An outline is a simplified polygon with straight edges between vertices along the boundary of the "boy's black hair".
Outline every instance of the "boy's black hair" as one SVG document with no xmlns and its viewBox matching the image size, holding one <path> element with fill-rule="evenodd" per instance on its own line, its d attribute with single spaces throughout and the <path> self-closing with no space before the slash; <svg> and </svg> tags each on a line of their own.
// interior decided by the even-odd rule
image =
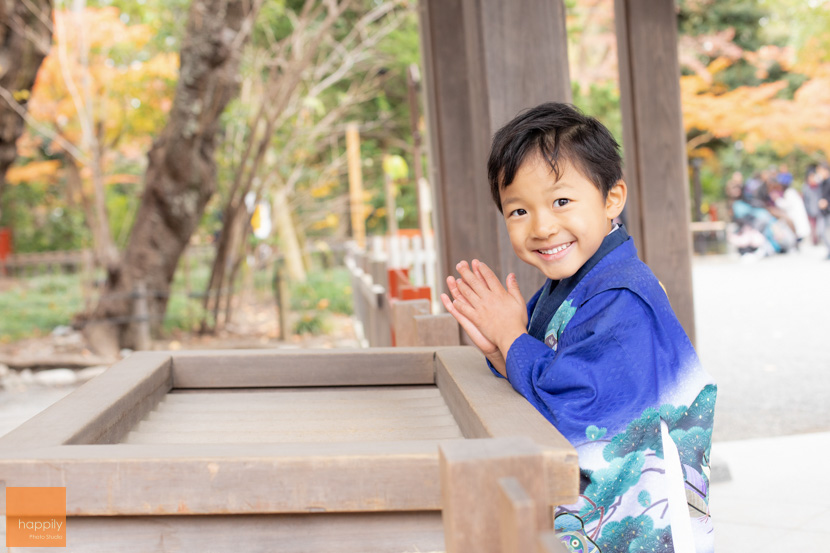
<svg viewBox="0 0 830 553">
<path fill-rule="evenodd" d="M 618 144 L 607 128 L 594 118 L 583 114 L 578 108 L 570 104 L 550 102 L 542 104 L 522 112 L 498 131 L 494 136 L 488 163 L 488 176 L 492 197 L 501 213 L 500 191 L 512 183 L 520 167 L 530 156 L 539 155 L 549 164 L 557 179 L 561 177 L 559 162 L 566 159 L 600 190 L 604 198 L 622 177 L 622 163 Z"/>
</svg>

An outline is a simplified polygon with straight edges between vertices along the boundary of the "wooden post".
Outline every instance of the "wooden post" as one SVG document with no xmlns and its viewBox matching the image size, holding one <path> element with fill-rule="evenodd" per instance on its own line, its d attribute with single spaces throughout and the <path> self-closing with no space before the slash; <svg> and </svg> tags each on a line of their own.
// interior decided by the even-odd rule
<svg viewBox="0 0 830 553">
<path fill-rule="evenodd" d="M 691 267 L 691 251 L 689 193 L 684 131 L 681 112 L 675 4 L 672 0 L 615 0 L 615 16 L 617 35 L 625 160 L 625 179 L 629 190 L 626 211 L 628 230 L 635 240 L 641 257 L 651 268 L 666 288 L 669 299 L 682 325 L 693 342 L 695 337 Z"/>
<path fill-rule="evenodd" d="M 694 201 L 693 220 L 699 222 L 703 220 L 702 203 L 702 185 L 700 172 L 703 160 L 698 157 L 696 157 L 690 160 L 692 165 L 694 188 Z"/>
<path fill-rule="evenodd" d="M 82 259 L 81 282 L 81 288 L 85 311 L 89 312 L 92 306 L 94 282 L 95 281 L 94 258 L 91 250 L 83 250 L 81 254 Z"/>
<path fill-rule="evenodd" d="M 540 553 L 568 553 L 568 550 L 556 535 L 553 530 L 543 532 L 538 535 L 537 548 L 536 550 Z"/>
<path fill-rule="evenodd" d="M 396 203 L 393 177 L 384 169 L 384 187 L 385 203 L 387 214 L 387 232 L 392 238 L 397 237 L 398 233 L 398 228 L 396 210 Z M 383 159 L 386 160 L 387 155 L 384 151 Z"/>
<path fill-rule="evenodd" d="M 350 205 L 352 232 L 352 236 L 359 248 L 364 249 L 366 245 L 365 234 L 365 223 L 362 174 L 359 131 L 358 123 L 349 123 L 346 128 L 346 140 L 350 199 Z"/>
<path fill-rule="evenodd" d="M 192 291 L 190 273 L 191 257 L 192 251 L 189 245 L 185 249 L 182 256 L 183 268 L 183 273 L 185 289 L 185 296 L 186 314 L 188 325 L 192 325 L 194 320 L 191 298 Z"/>
<path fill-rule="evenodd" d="M 403 300 L 395 301 L 392 305 L 392 318 L 394 338 L 394 345 L 400 347 L 409 347 L 418 345 L 418 337 L 415 319 L 415 315 L 425 315 L 430 313 L 430 304 L 429 300 L 420 299 L 418 300 Z"/>
<path fill-rule="evenodd" d="M 354 325 L 356 336 L 361 346 L 365 346 L 366 340 L 365 328 L 366 330 L 365 301 L 363 291 L 362 276 L 363 270 L 360 268 L 358 256 L 361 254 L 353 243 L 348 243 L 346 250 L 347 252 L 344 261 L 350 273 L 350 281 L 352 292 L 352 298 Z"/>
<path fill-rule="evenodd" d="M 435 315 L 418 315 L 414 316 L 414 322 L 417 341 L 416 345 L 421 346 L 453 346 L 460 345 L 460 327 L 454 317 L 448 313 L 443 313 Z"/>
<path fill-rule="evenodd" d="M 290 297 L 287 279 L 285 272 L 285 264 L 283 259 L 279 258 L 274 260 L 273 287 L 275 298 L 279 328 L 278 339 L 282 341 L 288 340 L 292 334 L 291 331 L 289 318 L 290 308 Z"/>
<path fill-rule="evenodd" d="M 528 437 L 501 438 L 442 442 L 439 446 L 440 469 L 443 505 L 442 514 L 445 532 L 446 553 L 500 553 L 502 543 L 500 525 L 499 478 L 512 477 L 526 490 L 534 504 L 547 506 L 536 510 L 535 527 L 542 530 L 551 528 L 551 518 L 548 513 L 546 473 L 541 448 Z"/>
<path fill-rule="evenodd" d="M 536 513 L 537 505 L 515 477 L 505 477 L 498 480 L 499 492 L 499 514 L 501 537 L 502 553 L 528 553 L 534 550 L 538 531 Z"/>
<path fill-rule="evenodd" d="M 422 237 L 426 237 L 429 233 L 431 228 L 431 216 L 430 207 L 432 203 L 429 197 L 430 191 L 423 184 L 424 179 L 422 165 L 422 138 L 420 130 L 420 111 L 419 97 L 421 77 L 417 64 L 411 64 L 407 70 L 408 100 L 410 111 L 410 124 L 413 137 L 412 159 L 414 182 L 416 192 L 419 227 Z"/>
<path fill-rule="evenodd" d="M 370 306 L 372 333 L 374 339 L 369 341 L 372 347 L 390 347 L 392 342 L 391 336 L 392 332 L 391 325 L 391 311 L 387 294 L 389 288 L 387 267 L 385 258 L 373 257 L 370 261 L 370 274 L 372 279 L 375 302 Z"/>
<path fill-rule="evenodd" d="M 134 326 L 136 334 L 135 339 L 135 350 L 150 350 L 152 346 L 150 331 L 150 324 L 148 304 L 148 293 L 146 284 L 142 279 L 136 282 L 134 290 L 134 301 L 133 316 L 136 322 Z"/>
<path fill-rule="evenodd" d="M 486 262 L 502 280 L 510 272 L 516 272 L 523 293 L 529 297 L 544 280 L 537 270 L 519 261 L 512 250 L 503 219 L 491 199 L 486 172 L 486 165 L 492 134 L 521 111 L 547 101 L 571 101 L 571 92 L 567 61 L 567 38 L 563 0 L 421 0 L 420 5 L 426 100 L 429 124 L 432 167 L 431 181 L 435 188 L 436 219 L 443 248 L 439 270 L 446 276 L 461 259 L 477 258 Z"/>
</svg>

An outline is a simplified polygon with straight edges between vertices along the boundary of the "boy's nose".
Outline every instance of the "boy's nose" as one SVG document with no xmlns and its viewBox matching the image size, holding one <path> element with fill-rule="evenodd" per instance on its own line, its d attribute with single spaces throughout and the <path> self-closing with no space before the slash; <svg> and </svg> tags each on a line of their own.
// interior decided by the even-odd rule
<svg viewBox="0 0 830 553">
<path fill-rule="evenodd" d="M 535 218 L 533 227 L 534 233 L 539 239 L 544 239 L 557 233 L 559 229 L 556 221 L 554 217 L 546 216 L 540 216 Z"/>
</svg>

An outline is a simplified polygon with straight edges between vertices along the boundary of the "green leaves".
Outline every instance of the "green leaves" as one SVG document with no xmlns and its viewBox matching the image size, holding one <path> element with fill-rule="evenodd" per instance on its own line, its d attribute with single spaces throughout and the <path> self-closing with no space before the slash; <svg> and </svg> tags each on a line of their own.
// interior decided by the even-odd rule
<svg viewBox="0 0 830 553">
<path fill-rule="evenodd" d="M 586 430 L 586 436 L 588 440 L 595 441 L 600 439 L 606 435 L 607 429 L 603 428 L 601 429 L 594 425 L 590 425 Z"/>
</svg>

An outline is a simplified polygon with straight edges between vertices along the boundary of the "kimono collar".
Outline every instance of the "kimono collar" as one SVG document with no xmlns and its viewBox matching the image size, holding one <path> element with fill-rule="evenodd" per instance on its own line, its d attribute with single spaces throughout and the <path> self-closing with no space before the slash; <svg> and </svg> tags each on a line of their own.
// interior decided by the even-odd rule
<svg viewBox="0 0 830 553">
<path fill-rule="evenodd" d="M 544 341 L 546 330 L 549 322 L 560 306 L 583 278 L 598 262 L 614 249 L 628 240 L 629 235 L 623 225 L 619 225 L 606 236 L 595 254 L 579 268 L 573 276 L 557 281 L 548 279 L 543 286 L 542 292 L 534 308 L 528 328 L 528 333 L 539 341 Z"/>
</svg>

